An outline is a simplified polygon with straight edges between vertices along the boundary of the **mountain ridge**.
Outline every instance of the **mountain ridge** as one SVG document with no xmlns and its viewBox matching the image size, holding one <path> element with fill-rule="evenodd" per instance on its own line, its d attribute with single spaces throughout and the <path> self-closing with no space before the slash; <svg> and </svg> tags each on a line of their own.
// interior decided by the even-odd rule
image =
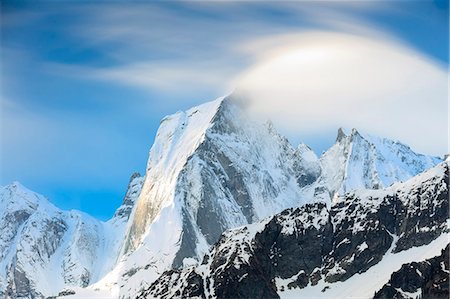
<svg viewBox="0 0 450 299">
<path fill-rule="evenodd" d="M 118 298 L 130 298 L 153 282 L 166 270 L 172 268 L 184 268 L 200 262 L 211 246 L 219 240 L 224 231 L 263 220 L 286 209 L 321 202 L 328 208 L 342 199 L 346 192 L 365 187 L 386 187 L 381 184 L 375 186 L 373 178 L 387 176 L 395 172 L 392 183 L 411 177 L 440 160 L 414 153 L 409 147 L 386 139 L 370 139 L 355 130 L 348 136 L 339 128 L 336 143 L 320 158 L 304 143 L 295 148 L 270 123 L 255 120 L 230 97 L 224 97 L 163 118 L 150 153 L 145 178 L 133 174 L 122 204 L 116 211 L 113 218 L 105 223 L 90 221 L 98 229 L 90 228 L 81 237 L 94 230 L 99 231 L 92 239 L 99 239 L 98 244 L 90 247 L 113 252 L 102 267 L 88 261 L 87 271 L 77 267 L 77 262 L 72 263 L 77 271 L 73 282 L 63 286 L 76 290 L 80 297 L 93 295 L 97 290 Z M 397 153 L 408 161 L 419 166 L 414 168 L 404 163 L 395 168 L 385 167 Z M 355 159 L 354 152 L 364 153 L 366 149 L 373 154 L 372 159 Z M 57 296 L 56 288 L 62 288 L 59 284 L 46 293 Z M 357 180 L 345 175 L 352 171 L 360 176 Z M 346 164 L 360 167 L 369 171 L 355 171 Z M 22 289 L 32 291 L 39 286 L 26 285 Z M 65 218 L 57 217 L 56 223 L 64 223 Z M 382 149 L 385 144 L 394 150 Z M 51 256 L 55 253 L 51 250 L 45 253 Z M 70 256 L 78 256 L 77 250 Z M 79 289 L 88 284 L 88 289 Z"/>
<path fill-rule="evenodd" d="M 285 138 L 276 132 L 270 123 L 254 120 L 229 97 L 219 99 L 164 118 L 150 153 L 145 183 L 133 214 L 129 230 L 127 254 L 117 267 L 121 269 L 123 280 L 120 297 L 135 293 L 141 288 L 144 277 L 148 283 L 153 280 L 166 269 L 172 267 L 180 267 L 200 261 L 203 255 L 224 230 L 258 220 L 289 207 L 313 200 L 313 196 L 327 198 L 329 194 L 314 181 L 306 186 L 299 186 L 296 175 L 299 171 L 296 151 Z M 146 260 L 146 265 L 139 264 L 142 259 Z M 307 175 L 310 170 L 301 168 Z"/>
<path fill-rule="evenodd" d="M 362 134 L 353 127 L 349 136 L 345 134 L 342 128 L 339 128 L 335 144 L 328 149 L 320 158 L 322 166 L 325 174 L 324 179 L 333 197 L 345 194 L 346 192 L 362 188 L 375 189 L 387 187 L 396 182 L 404 181 L 420 173 L 442 161 L 442 159 L 415 153 L 410 147 L 398 141 L 378 137 L 367 134 Z"/>
<path fill-rule="evenodd" d="M 110 271 L 118 256 L 120 248 L 120 237 L 125 222 L 129 215 L 125 211 L 105 222 L 98 220 L 83 212 L 75 210 L 66 211 L 58 209 L 46 198 L 24 187 L 18 181 L 0 188 L 0 226 L 2 233 L 0 240 L 0 283 L 0 295 L 13 298 L 44 297 L 56 295 L 65 288 L 79 286 L 85 287 L 94 282 Z M 128 191 L 123 200 L 133 201 L 132 195 Z M 138 184 L 138 178 L 133 178 L 129 185 Z M 105 258 L 101 252 L 108 251 L 111 258 Z M 118 210 L 125 207 L 121 205 Z"/>
<path fill-rule="evenodd" d="M 449 242 L 449 162 L 443 162 L 435 167 L 403 183 L 381 190 L 363 190 L 347 194 L 347 200 L 336 203 L 329 210 L 324 203 L 307 204 L 296 209 L 288 209 L 261 222 L 226 231 L 201 264 L 181 270 L 168 270 L 137 298 L 177 298 L 181 296 L 195 296 L 199 298 L 296 298 L 305 296 L 309 298 L 345 298 L 351 296 L 368 298 L 383 288 L 396 268 L 410 262 L 420 262 L 439 255 Z M 438 262 L 432 270 L 448 273 L 448 264 L 442 269 Z M 367 278 L 375 279 L 374 283 L 362 283 Z M 443 294 L 448 297 L 448 288 Z"/>
<path fill-rule="evenodd" d="M 293 148 L 285 138 L 276 132 L 270 122 L 254 122 L 232 97 L 219 99 L 164 118 L 150 153 L 146 178 L 150 193 L 142 191 L 136 210 L 146 202 L 157 199 L 162 194 L 169 194 L 157 188 L 158 184 L 152 178 L 163 182 L 172 181 L 169 199 L 162 209 L 153 211 L 156 218 L 150 227 L 143 222 L 139 233 L 143 237 L 134 239 L 136 248 L 124 257 L 117 267 L 120 271 L 104 280 L 103 284 L 96 284 L 96 288 L 107 291 L 119 281 L 120 289 L 113 291 L 121 298 L 131 298 L 169 268 L 182 268 L 200 262 L 203 255 L 224 230 L 258 220 L 289 207 L 298 206 L 308 202 L 324 201 L 331 206 L 330 193 L 324 179 L 321 161 L 313 157 L 306 147 Z M 178 147 L 173 145 L 179 140 L 184 140 L 190 134 L 196 138 L 189 138 L 189 146 L 181 145 L 182 153 L 172 157 Z M 158 174 L 156 165 L 160 159 L 173 162 L 164 164 L 163 172 L 168 172 L 168 179 Z M 201 130 L 195 125 L 193 132 L 189 132 L 191 124 L 196 122 L 197 117 L 208 121 L 201 122 Z M 282 200 L 275 204 L 274 197 L 292 192 L 285 197 L 287 201 Z M 179 162 L 179 157 L 184 157 L 182 163 L 174 164 L 172 158 Z M 178 165 L 178 169 L 170 168 L 171 165 Z M 143 211 L 139 217 L 147 217 Z M 411 155 L 413 161 L 416 155 Z"/>
</svg>

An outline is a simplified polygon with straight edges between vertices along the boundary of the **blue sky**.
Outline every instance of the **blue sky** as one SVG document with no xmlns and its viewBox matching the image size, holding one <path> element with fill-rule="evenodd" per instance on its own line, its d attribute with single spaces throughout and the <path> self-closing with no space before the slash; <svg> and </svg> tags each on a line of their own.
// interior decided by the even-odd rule
<svg viewBox="0 0 450 299">
<path fill-rule="evenodd" d="M 293 36 L 311 31 L 333 32 L 358 35 L 381 40 L 387 36 L 443 70 L 448 67 L 448 1 L 379 1 L 257 2 L 132 2 L 28 2 L 2 1 L 1 6 L 1 185 L 17 180 L 29 188 L 48 197 L 58 206 L 65 209 L 81 209 L 101 219 L 108 219 L 120 204 L 130 175 L 136 170 L 144 174 L 149 151 L 161 117 L 221 96 L 234 88 L 232 79 L 253 65 L 265 49 L 241 50 L 251 42 L 279 36 Z M 337 128 L 325 127 L 319 130 L 306 132 L 286 131 L 293 144 L 303 141 L 311 146 L 319 154 L 333 143 Z M 432 154 L 443 152 L 440 148 Z"/>
</svg>

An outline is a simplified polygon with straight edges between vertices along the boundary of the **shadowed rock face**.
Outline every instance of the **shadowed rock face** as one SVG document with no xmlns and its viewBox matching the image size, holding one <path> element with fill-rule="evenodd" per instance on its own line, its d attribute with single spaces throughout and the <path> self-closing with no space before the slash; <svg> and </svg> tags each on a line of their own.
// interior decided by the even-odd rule
<svg viewBox="0 0 450 299">
<path fill-rule="evenodd" d="M 16 297 L 25 297 L 25 298 L 29 297 L 33 298 L 34 297 L 39 297 L 40 295 L 39 293 L 35 292 L 30 284 L 30 282 L 23 271 L 23 270 L 17 268 L 13 270 L 14 274 L 14 279 L 10 281 L 6 293 L 8 296 L 13 298 Z"/>
<path fill-rule="evenodd" d="M 390 280 L 375 294 L 374 298 L 380 299 L 383 298 L 410 298 L 406 293 L 420 293 L 422 298 L 446 299 L 449 298 L 449 246 L 447 246 L 439 256 L 427 260 L 419 263 L 416 262 L 405 264 L 397 271 L 392 274 Z"/>
<path fill-rule="evenodd" d="M 286 210 L 273 218 L 265 227 L 263 231 L 255 235 L 254 259 L 257 259 L 259 264 L 264 265 L 263 272 L 267 273 L 272 277 L 289 278 L 298 273 L 298 269 L 303 269 L 306 275 L 311 275 L 314 269 L 321 265 L 324 256 L 331 250 L 333 245 L 332 241 L 333 229 L 330 216 L 325 204 L 320 203 L 312 205 L 305 205 L 302 209 Z M 320 218 L 320 225 L 316 226 L 312 225 L 308 225 L 308 220 L 304 221 L 300 220 L 305 214 L 312 219 L 316 219 Z M 292 218 L 297 220 L 291 222 Z"/>
<path fill-rule="evenodd" d="M 440 158 L 428 156 L 414 152 L 406 145 L 396 141 L 363 134 L 354 129 L 347 136 L 340 127 L 338 132 L 335 144 L 331 147 L 320 157 L 323 178 L 333 198 L 334 194 L 344 195 L 347 192 L 362 189 L 379 189 L 386 188 L 397 182 L 403 182 L 442 162 Z"/>
<path fill-rule="evenodd" d="M 203 141 L 188 160 L 179 176 L 176 191 L 179 195 L 179 203 L 182 208 L 183 224 L 183 231 L 180 247 L 172 266 L 176 268 L 182 266 L 184 258 L 199 256 L 198 251 L 195 247 L 203 237 L 207 244 L 214 244 L 225 230 L 257 221 L 262 218 L 253 202 L 274 201 L 291 178 L 293 182 L 298 181 L 295 187 L 299 195 L 301 188 L 314 183 L 320 175 L 320 168 L 318 159 L 308 164 L 302 162 L 302 152 L 296 152 L 290 145 L 287 140 L 278 135 L 270 124 L 259 124 L 247 119 L 243 111 L 229 99 L 224 99 L 212 120 L 212 125 L 207 131 Z M 282 173 L 282 178 L 276 178 L 271 171 Z M 266 146 L 273 147 L 273 152 L 268 154 Z M 274 209 L 267 206 L 268 211 Z M 252 192 L 251 188 L 259 193 Z"/>
<path fill-rule="evenodd" d="M 263 222 L 228 231 L 221 236 L 201 265 L 176 272 L 176 277 L 170 272 L 165 273 L 144 292 L 138 298 L 176 298 L 173 289 L 179 293 L 193 291 L 206 299 L 210 293 L 219 298 L 278 298 L 278 290 L 275 280 L 279 278 L 292 280 L 286 288 L 302 288 L 316 284 L 321 280 L 331 283 L 346 280 L 358 273 L 364 272 L 380 261 L 390 248 L 396 253 L 416 246 L 426 245 L 448 230 L 446 223 L 449 218 L 448 211 L 448 182 L 449 168 L 447 163 L 442 163 L 429 173 L 436 171 L 436 175 L 425 174 L 392 189 L 349 194 L 343 201 L 329 208 L 323 203 L 308 204 L 296 209 L 288 209 Z M 416 283 L 412 280 L 413 287 L 420 284 L 426 294 L 438 294 L 445 289 L 440 275 L 428 275 Z M 203 279 L 191 280 L 187 283 L 185 278 L 201 276 Z M 382 294 L 391 295 L 391 289 L 387 288 Z M 409 286 L 405 286 L 405 291 L 413 289 Z M 393 244 L 394 236 L 398 241 Z M 448 268 L 448 262 L 443 271 Z M 397 284 L 405 283 L 400 280 Z"/>
<path fill-rule="evenodd" d="M 180 247 L 173 261 L 172 267 L 176 269 L 182 267 L 184 258 L 188 257 L 192 257 L 197 255 L 196 250 L 196 244 L 198 241 L 196 233 L 194 229 L 192 219 L 186 209 L 182 209 L 183 221 L 183 233 L 181 241 Z"/>
<path fill-rule="evenodd" d="M 195 211 L 196 215 L 196 219 L 192 219 L 192 225 L 198 226 L 201 232 L 205 237 L 209 244 L 215 244 L 223 231 L 230 227 L 222 208 L 222 203 L 217 200 L 220 199 L 237 204 L 242 215 L 242 224 L 253 222 L 254 216 L 252 206 L 252 201 L 248 192 L 242 175 L 239 169 L 235 168 L 229 158 L 212 142 L 205 141 L 199 148 L 195 158 L 205 167 L 200 166 L 199 180 L 202 187 L 201 196 L 198 200 L 198 209 Z M 189 180 L 192 173 L 189 172 L 189 167 L 181 175 L 182 181 L 186 175 L 186 180 Z M 186 196 L 184 200 L 188 203 L 192 199 L 187 196 L 194 196 L 189 193 L 185 193 Z"/>
</svg>

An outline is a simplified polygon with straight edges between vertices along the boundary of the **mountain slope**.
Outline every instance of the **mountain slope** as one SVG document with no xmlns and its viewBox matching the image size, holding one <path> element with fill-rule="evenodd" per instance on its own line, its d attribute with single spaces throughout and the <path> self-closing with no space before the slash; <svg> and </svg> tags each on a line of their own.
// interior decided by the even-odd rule
<svg viewBox="0 0 450 299">
<path fill-rule="evenodd" d="M 309 297 L 346 298 L 350 296 L 368 298 L 374 295 L 389 279 L 389 275 L 405 263 L 424 260 L 439 255 L 441 250 L 449 243 L 448 211 L 449 205 L 449 162 L 443 162 L 435 167 L 407 181 L 382 190 L 362 190 L 346 195 L 345 199 L 329 208 L 323 203 L 307 204 L 299 208 L 286 210 L 261 222 L 228 231 L 224 234 L 199 266 L 166 272 L 145 291 L 138 298 L 174 298 L 193 295 L 203 298 L 248 298 Z"/>
<path fill-rule="evenodd" d="M 388 187 L 394 183 L 405 181 L 414 176 L 434 166 L 443 160 L 437 158 L 423 155 L 414 152 L 408 146 L 401 143 L 400 142 L 368 135 L 363 135 L 354 128 L 349 135 L 345 134 L 342 129 L 339 129 L 335 144 L 322 155 L 321 159 L 323 178 L 332 196 L 335 194 L 342 196 L 347 192 L 359 189 L 376 189 Z"/>
<path fill-rule="evenodd" d="M 61 211 L 53 205 L 44 197 L 29 190 L 16 182 L 0 189 L 0 251 L 0 296 L 7 298 L 38 298 L 57 295 L 64 288 L 74 286 L 85 287 L 101 278 L 104 274 L 110 271 L 115 263 L 121 248 L 126 222 L 129 216 L 126 206 L 133 205 L 137 196 L 129 191 L 126 196 L 124 205 L 120 207 L 115 217 L 106 223 L 97 220 L 79 211 Z M 130 183 L 134 192 L 139 192 L 141 178 L 134 178 Z"/>
</svg>

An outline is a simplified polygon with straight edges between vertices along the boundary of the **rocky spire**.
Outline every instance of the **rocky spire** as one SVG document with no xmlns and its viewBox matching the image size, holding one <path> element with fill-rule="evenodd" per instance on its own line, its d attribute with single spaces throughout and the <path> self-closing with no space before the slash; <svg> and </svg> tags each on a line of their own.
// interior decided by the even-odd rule
<svg viewBox="0 0 450 299">
<path fill-rule="evenodd" d="M 342 127 L 341 126 L 338 130 L 337 136 L 336 138 L 336 142 L 339 142 L 346 137 L 347 137 L 345 133 L 344 132 Z"/>
<path fill-rule="evenodd" d="M 128 219 L 135 203 L 140 194 L 144 180 L 138 172 L 136 172 L 131 175 L 128 186 L 127 191 L 124 197 L 122 205 L 118 208 L 114 216 L 114 217 Z"/>
</svg>

